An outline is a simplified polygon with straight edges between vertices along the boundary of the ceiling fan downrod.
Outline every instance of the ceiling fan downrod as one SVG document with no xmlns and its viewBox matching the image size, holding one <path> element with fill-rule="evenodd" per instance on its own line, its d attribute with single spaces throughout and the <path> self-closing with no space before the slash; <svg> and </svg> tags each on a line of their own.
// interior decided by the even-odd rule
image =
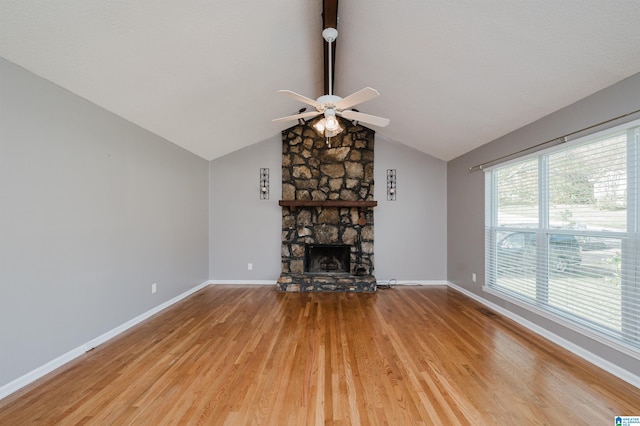
<svg viewBox="0 0 640 426">
<path fill-rule="evenodd" d="M 333 95 L 333 87 L 332 64 L 332 44 L 336 39 L 338 35 L 337 29 L 329 27 L 324 29 L 322 33 L 323 38 L 328 44 L 328 65 L 329 87 L 329 96 Z"/>
</svg>

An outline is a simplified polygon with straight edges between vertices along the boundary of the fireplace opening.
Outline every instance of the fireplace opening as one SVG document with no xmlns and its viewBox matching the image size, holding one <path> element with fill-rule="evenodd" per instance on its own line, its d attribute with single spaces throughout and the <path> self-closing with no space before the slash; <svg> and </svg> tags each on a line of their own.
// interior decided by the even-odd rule
<svg viewBox="0 0 640 426">
<path fill-rule="evenodd" d="M 350 245 L 309 245 L 305 246 L 304 273 L 321 273 L 348 274 L 350 271 Z"/>
</svg>

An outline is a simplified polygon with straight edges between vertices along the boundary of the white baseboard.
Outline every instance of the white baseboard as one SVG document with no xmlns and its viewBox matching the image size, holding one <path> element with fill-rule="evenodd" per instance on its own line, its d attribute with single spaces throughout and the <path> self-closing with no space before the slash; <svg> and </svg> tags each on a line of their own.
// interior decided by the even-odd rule
<svg viewBox="0 0 640 426">
<path fill-rule="evenodd" d="M 386 280 L 379 280 L 378 278 L 377 283 L 379 285 L 389 285 L 393 286 L 397 285 L 418 286 L 447 286 L 448 282 L 444 280 L 398 280 L 394 279 Z"/>
<path fill-rule="evenodd" d="M 54 370 L 82 355 L 86 352 L 129 329 L 159 312 L 187 297 L 208 285 L 210 282 L 205 282 L 163 303 L 117 327 L 58 357 L 14 380 L 0 387 L 0 400 L 17 391 Z"/>
<path fill-rule="evenodd" d="M 447 286 L 448 282 L 445 280 L 398 280 L 394 279 L 388 280 L 381 280 L 377 279 L 377 285 L 404 285 L 427 286 Z M 277 285 L 277 280 L 221 280 L 217 279 L 215 280 L 209 280 L 207 284 L 216 285 Z"/>
<path fill-rule="evenodd" d="M 216 285 L 274 285 L 278 282 L 275 280 L 210 280 L 207 284 Z"/>
<path fill-rule="evenodd" d="M 448 282 L 449 287 L 469 297 L 508 318 L 548 340 L 556 344 L 591 363 L 638 388 L 640 388 L 640 377 L 602 358 L 583 348 L 516 314 L 489 301 L 476 294 L 469 291 L 455 284 Z"/>
<path fill-rule="evenodd" d="M 1 387 L 0 388 L 0 400 L 8 396 L 65 364 L 82 355 L 86 352 L 85 345 L 75 348 L 68 352 L 16 379 Z"/>
</svg>

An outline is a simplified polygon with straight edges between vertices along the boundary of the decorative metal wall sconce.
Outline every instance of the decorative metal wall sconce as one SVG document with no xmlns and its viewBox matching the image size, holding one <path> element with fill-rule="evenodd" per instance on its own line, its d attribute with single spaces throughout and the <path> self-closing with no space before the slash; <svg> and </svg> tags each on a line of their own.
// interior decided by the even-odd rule
<svg viewBox="0 0 640 426">
<path fill-rule="evenodd" d="M 390 201 L 395 201 L 396 199 L 396 169 L 387 169 L 387 200 Z"/>
<path fill-rule="evenodd" d="M 265 200 L 269 199 L 269 168 L 260 168 L 260 198 L 261 200 Z"/>
</svg>

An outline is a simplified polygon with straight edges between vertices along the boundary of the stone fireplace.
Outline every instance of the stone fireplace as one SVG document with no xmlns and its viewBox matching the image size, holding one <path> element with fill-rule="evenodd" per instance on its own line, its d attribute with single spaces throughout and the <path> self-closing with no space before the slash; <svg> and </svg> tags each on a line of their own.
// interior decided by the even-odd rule
<svg viewBox="0 0 640 426">
<path fill-rule="evenodd" d="M 281 251 L 282 269 L 277 285 L 278 291 L 293 291 L 297 292 L 322 291 L 376 292 L 376 280 L 374 276 L 374 224 L 373 209 L 378 203 L 373 200 L 374 188 L 374 131 L 341 119 L 340 124 L 345 130 L 328 141 L 313 128 L 314 121 L 293 127 L 282 132 L 283 145 L 282 156 L 282 245 Z"/>
</svg>

